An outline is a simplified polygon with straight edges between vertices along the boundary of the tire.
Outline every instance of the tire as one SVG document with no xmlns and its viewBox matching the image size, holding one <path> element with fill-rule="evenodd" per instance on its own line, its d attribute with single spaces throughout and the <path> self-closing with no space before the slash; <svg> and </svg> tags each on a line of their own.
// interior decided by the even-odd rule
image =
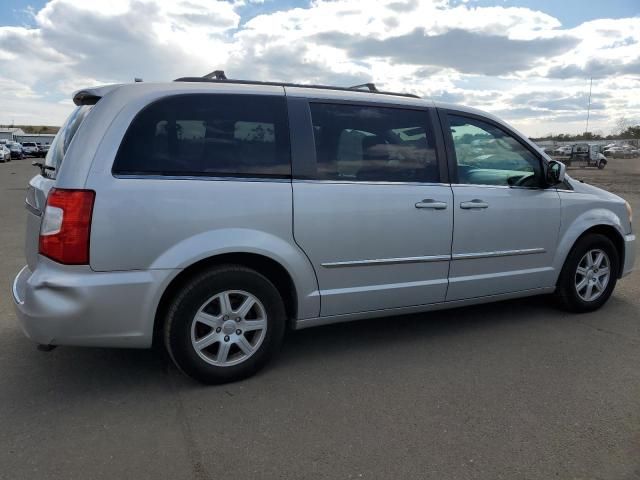
<svg viewBox="0 0 640 480">
<path fill-rule="evenodd" d="M 176 295 L 168 309 L 164 326 L 165 347 L 176 366 L 186 374 L 204 384 L 221 384 L 244 379 L 256 373 L 279 351 L 285 333 L 286 313 L 282 299 L 277 289 L 266 277 L 251 269 L 235 265 L 225 265 L 210 269 L 195 276 L 186 283 Z M 249 300 L 254 302 L 247 313 L 242 313 L 242 307 L 250 304 Z M 198 348 L 195 342 L 199 342 L 207 347 Z"/>
<path fill-rule="evenodd" d="M 604 169 L 606 165 L 606 162 L 600 161 L 597 166 L 598 169 Z"/>
<path fill-rule="evenodd" d="M 567 257 L 559 278 L 555 295 L 561 307 L 568 311 L 579 313 L 597 310 L 609 299 L 615 287 L 619 272 L 619 255 L 612 241 L 606 236 L 599 234 L 588 234 L 579 238 Z M 591 255 L 592 265 L 588 266 L 587 253 Z M 605 264 L 608 264 L 608 278 L 605 277 Z M 599 252 L 604 254 L 598 267 Z M 590 286 L 590 278 L 594 282 Z"/>
</svg>

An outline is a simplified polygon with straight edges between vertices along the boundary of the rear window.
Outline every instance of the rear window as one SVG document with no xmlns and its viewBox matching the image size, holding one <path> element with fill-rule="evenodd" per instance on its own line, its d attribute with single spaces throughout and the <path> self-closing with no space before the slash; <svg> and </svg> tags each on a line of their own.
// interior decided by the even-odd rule
<svg viewBox="0 0 640 480">
<path fill-rule="evenodd" d="M 125 134 L 112 168 L 113 174 L 192 176 L 291 177 L 289 138 L 285 101 L 283 97 L 248 95 L 202 94 L 188 94 L 168 97 L 153 103 L 145 108 L 134 119 Z"/>
<path fill-rule="evenodd" d="M 77 107 L 68 118 L 54 138 L 50 146 L 45 159 L 45 165 L 54 168 L 43 171 L 48 177 L 55 178 L 55 171 L 60 167 L 70 143 L 78 129 L 94 106 L 90 105 Z"/>
</svg>

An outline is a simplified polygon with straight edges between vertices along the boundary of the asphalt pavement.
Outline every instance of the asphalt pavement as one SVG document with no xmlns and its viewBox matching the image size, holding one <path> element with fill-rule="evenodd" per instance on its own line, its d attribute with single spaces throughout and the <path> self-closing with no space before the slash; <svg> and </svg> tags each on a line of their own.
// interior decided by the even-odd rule
<svg viewBox="0 0 640 480">
<path fill-rule="evenodd" d="M 279 358 L 254 378 L 218 387 L 204 387 L 181 375 L 162 355 L 150 350 L 89 349 L 62 347 L 48 353 L 41 352 L 19 331 L 9 286 L 23 263 L 25 185 L 36 169 L 26 160 L 0 164 L 0 479 L 280 479 L 640 479 L 640 271 L 622 280 L 607 305 L 597 312 L 577 316 L 559 311 L 544 297 L 411 316 L 385 318 L 291 332 Z M 569 170 L 571 175 L 604 186 L 628 198 L 640 220 L 640 159 L 611 161 L 605 170 Z"/>
</svg>

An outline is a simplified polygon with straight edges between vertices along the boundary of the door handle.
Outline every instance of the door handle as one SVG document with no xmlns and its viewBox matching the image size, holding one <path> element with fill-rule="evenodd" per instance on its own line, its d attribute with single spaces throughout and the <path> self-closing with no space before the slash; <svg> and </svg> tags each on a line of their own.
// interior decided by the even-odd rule
<svg viewBox="0 0 640 480">
<path fill-rule="evenodd" d="M 483 209 L 488 208 L 489 204 L 479 199 L 474 199 L 470 201 L 461 202 L 460 204 L 460 208 L 465 209 Z"/>
<path fill-rule="evenodd" d="M 422 209 L 432 209 L 441 210 L 447 208 L 447 203 L 434 200 L 435 199 L 425 199 L 415 204 L 415 208 Z"/>
</svg>

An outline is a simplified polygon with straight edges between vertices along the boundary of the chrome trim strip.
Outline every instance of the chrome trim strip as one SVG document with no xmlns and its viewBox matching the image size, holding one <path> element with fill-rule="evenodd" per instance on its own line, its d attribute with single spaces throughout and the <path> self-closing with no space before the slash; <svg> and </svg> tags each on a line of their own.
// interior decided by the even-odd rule
<svg viewBox="0 0 640 480">
<path fill-rule="evenodd" d="M 363 260 L 332 262 L 326 262 L 321 264 L 322 267 L 327 268 L 354 267 L 361 266 L 384 265 L 388 265 L 410 263 L 420 263 L 453 260 L 460 260 L 486 258 L 535 254 L 545 253 L 547 249 L 541 248 L 532 248 L 528 249 L 522 249 L 484 252 L 464 253 L 451 255 L 440 255 L 409 257 Z"/>
<path fill-rule="evenodd" d="M 126 179 L 145 180 L 175 180 L 206 181 L 244 182 L 260 182 L 283 183 L 291 183 L 291 177 L 235 177 L 231 176 L 181 175 L 162 175 L 150 174 L 146 175 L 142 174 L 112 174 L 113 178 L 128 180 Z"/>
<path fill-rule="evenodd" d="M 475 187 L 496 189 L 527 190 L 548 190 L 547 188 L 535 187 L 531 187 L 512 185 L 514 186 L 506 185 L 500 185 L 478 184 L 461 184 L 458 183 L 454 184 L 450 184 L 451 187 Z"/>
<path fill-rule="evenodd" d="M 538 254 L 545 253 L 547 249 L 541 248 L 531 248 L 529 249 L 521 249 L 498 251 L 481 252 L 473 253 L 469 253 L 453 254 L 452 257 L 453 260 L 461 260 L 472 259 L 489 258 L 507 256 L 527 255 L 532 254 Z"/>
<path fill-rule="evenodd" d="M 414 257 L 394 258 L 348 261 L 322 263 L 321 266 L 327 268 L 352 267 L 361 266 L 384 265 L 388 265 L 410 263 L 418 263 L 429 262 L 446 261 L 450 260 L 450 255 L 436 255 L 432 256 L 422 256 Z"/>
<path fill-rule="evenodd" d="M 451 185 L 447 183 L 433 182 L 411 182 L 389 181 L 376 181 L 358 180 L 314 179 L 294 178 L 292 183 L 331 184 L 349 184 L 380 185 L 407 185 L 430 186 L 450 187 Z"/>
</svg>

